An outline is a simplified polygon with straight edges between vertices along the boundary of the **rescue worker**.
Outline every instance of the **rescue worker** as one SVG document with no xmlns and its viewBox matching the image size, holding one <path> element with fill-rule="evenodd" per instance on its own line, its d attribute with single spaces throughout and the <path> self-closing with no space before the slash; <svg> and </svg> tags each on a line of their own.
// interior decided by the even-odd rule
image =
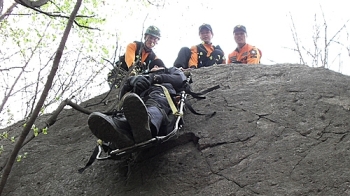
<svg viewBox="0 0 350 196">
<path fill-rule="evenodd" d="M 234 39 L 237 44 L 237 47 L 233 52 L 228 55 L 228 64 L 231 63 L 252 64 L 259 64 L 260 62 L 261 56 L 261 52 L 257 47 L 247 44 L 246 41 L 247 34 L 246 27 L 242 25 L 238 25 L 236 26 L 235 26 L 233 31 Z"/>
<path fill-rule="evenodd" d="M 89 116 L 88 121 L 89 128 L 96 137 L 106 142 L 111 142 L 115 148 L 121 149 L 139 143 L 146 141 L 156 136 L 168 134 L 173 128 L 175 121 L 170 118 L 172 114 L 171 104 L 167 98 L 166 95 L 175 96 L 179 90 L 180 91 L 187 79 L 183 72 L 179 69 L 175 67 L 168 68 L 155 66 L 147 76 L 142 75 L 130 76 L 122 88 L 120 93 L 122 108 L 121 112 L 111 115 L 106 115 L 99 112 L 94 112 Z M 160 86 L 155 84 L 162 84 Z M 166 92 L 163 87 L 167 90 Z"/>
<path fill-rule="evenodd" d="M 141 44 L 141 65 L 145 66 L 146 71 L 151 69 L 156 65 L 159 67 L 165 67 L 164 63 L 156 56 L 152 50 L 152 47 L 153 49 L 155 45 L 157 45 L 159 40 L 160 40 L 161 35 L 160 34 L 160 29 L 154 26 L 149 26 L 146 30 L 144 34 L 144 43 Z M 137 46 L 137 42 L 133 42 L 133 43 L 128 44 L 126 49 L 125 56 L 125 61 L 128 68 L 130 68 L 136 60 L 137 57 L 139 53 Z M 154 62 L 157 58 L 158 60 Z"/>
<path fill-rule="evenodd" d="M 107 81 L 110 88 L 118 88 L 127 71 L 128 71 L 131 66 L 135 64 L 137 69 L 133 70 L 131 74 L 135 75 L 135 73 L 146 72 L 150 70 L 156 65 L 159 67 L 165 67 L 163 61 L 156 56 L 152 49 L 158 42 L 160 38 L 160 31 L 157 27 L 153 26 L 149 26 L 146 30 L 144 34 L 144 43 L 136 41 L 127 45 L 125 54 L 119 57 L 119 61 L 117 62 L 115 67 L 108 73 L 107 77 Z M 119 71 L 122 70 L 123 72 Z"/>
<path fill-rule="evenodd" d="M 199 36 L 202 41 L 202 43 L 198 45 L 192 46 L 191 48 L 185 47 L 181 48 L 175 61 L 173 66 L 184 69 L 191 68 L 198 68 L 210 66 L 217 64 L 225 64 L 226 62 L 223 50 L 219 46 L 215 46 L 212 44 L 213 32 L 211 25 L 203 23 L 199 28 Z"/>
</svg>

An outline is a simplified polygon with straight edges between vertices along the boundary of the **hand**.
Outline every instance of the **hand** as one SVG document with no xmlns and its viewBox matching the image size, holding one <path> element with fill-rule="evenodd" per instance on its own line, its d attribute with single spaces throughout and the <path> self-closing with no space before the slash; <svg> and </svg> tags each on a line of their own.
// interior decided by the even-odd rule
<svg viewBox="0 0 350 196">
<path fill-rule="evenodd" d="M 129 79 L 129 83 L 133 88 L 133 92 L 139 95 L 144 91 L 148 89 L 151 85 L 150 81 L 145 77 L 140 75 L 138 76 L 134 76 Z"/>
<path fill-rule="evenodd" d="M 163 67 L 161 67 L 157 65 L 155 65 L 151 70 L 151 72 L 155 72 L 159 70 L 166 69 Z"/>
<path fill-rule="evenodd" d="M 153 78 L 153 83 L 155 84 L 159 84 L 163 83 L 163 79 L 161 75 L 154 75 Z"/>
</svg>

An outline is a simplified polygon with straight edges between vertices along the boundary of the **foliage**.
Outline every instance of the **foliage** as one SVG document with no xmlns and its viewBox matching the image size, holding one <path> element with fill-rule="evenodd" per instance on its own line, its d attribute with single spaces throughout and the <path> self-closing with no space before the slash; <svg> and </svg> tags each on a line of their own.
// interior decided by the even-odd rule
<svg viewBox="0 0 350 196">
<path fill-rule="evenodd" d="M 0 127 L 11 124 L 14 120 L 22 119 L 31 114 L 33 106 L 38 98 L 37 96 L 42 90 L 52 62 L 56 47 L 59 43 L 64 28 L 67 20 L 64 16 L 68 16 L 74 5 L 71 1 L 66 0 L 64 1 L 53 1 L 41 7 L 42 11 L 56 16 L 48 16 L 27 8 L 19 7 L 13 11 L 12 15 L 6 19 L 0 22 L 0 44 L 2 45 L 0 61 L 0 76 L 1 80 L 0 88 L 3 93 L 1 96 L 3 103 L 0 109 L 1 115 L 8 117 L 1 120 Z M 78 17 L 76 19 L 76 23 L 83 27 L 76 26 L 72 31 L 64 53 L 56 79 L 45 103 L 44 108 L 51 110 L 61 101 L 68 97 L 74 97 L 77 102 L 82 101 L 96 95 L 107 88 L 103 88 L 104 83 L 103 79 L 105 75 L 103 72 L 106 66 L 102 59 L 105 58 L 110 58 L 110 51 L 113 51 L 113 45 L 101 45 L 101 37 L 108 38 L 109 34 L 103 34 L 99 29 L 104 23 L 104 18 L 98 15 L 98 1 L 94 0 L 89 0 L 84 2 Z M 16 119 L 12 117 L 16 114 Z"/>
</svg>

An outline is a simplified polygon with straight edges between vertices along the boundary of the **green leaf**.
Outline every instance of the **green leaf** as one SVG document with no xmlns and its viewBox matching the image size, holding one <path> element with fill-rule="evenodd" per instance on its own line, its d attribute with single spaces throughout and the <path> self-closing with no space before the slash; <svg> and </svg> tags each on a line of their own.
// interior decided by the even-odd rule
<svg viewBox="0 0 350 196">
<path fill-rule="evenodd" d="M 102 51 L 103 51 L 105 55 L 108 55 L 109 52 L 107 48 L 106 47 L 102 47 Z"/>
<path fill-rule="evenodd" d="M 46 127 L 42 129 L 42 133 L 46 135 L 47 133 L 48 128 Z"/>
<path fill-rule="evenodd" d="M 4 150 L 4 146 L 2 144 L 0 147 L 0 156 Z"/>
<path fill-rule="evenodd" d="M 5 139 L 9 138 L 8 137 L 8 132 L 3 132 L 2 137 Z"/>
<path fill-rule="evenodd" d="M 22 155 L 18 155 L 16 160 L 18 161 L 16 162 L 20 162 L 22 159 Z"/>
<path fill-rule="evenodd" d="M 35 138 L 37 136 L 39 132 L 38 133 L 39 129 L 34 125 L 33 124 L 32 129 L 34 133 Z"/>
</svg>

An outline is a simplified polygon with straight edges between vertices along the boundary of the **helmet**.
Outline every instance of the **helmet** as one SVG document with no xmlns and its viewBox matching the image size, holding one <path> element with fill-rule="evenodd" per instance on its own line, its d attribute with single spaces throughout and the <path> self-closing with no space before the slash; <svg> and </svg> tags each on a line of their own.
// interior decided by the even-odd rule
<svg viewBox="0 0 350 196">
<path fill-rule="evenodd" d="M 149 26 L 146 30 L 145 35 L 151 35 L 156 37 L 158 38 L 162 37 L 160 35 L 160 29 L 156 28 L 158 27 L 153 26 Z"/>
<path fill-rule="evenodd" d="M 204 29 L 204 28 L 209 30 L 209 32 L 210 30 L 212 34 L 213 33 L 211 25 L 204 23 L 199 27 L 199 34 L 201 30 Z"/>
<path fill-rule="evenodd" d="M 243 31 L 245 33 L 247 33 L 246 28 L 246 27 L 242 25 L 238 25 L 234 27 L 233 33 L 235 33 L 239 31 Z"/>
</svg>

